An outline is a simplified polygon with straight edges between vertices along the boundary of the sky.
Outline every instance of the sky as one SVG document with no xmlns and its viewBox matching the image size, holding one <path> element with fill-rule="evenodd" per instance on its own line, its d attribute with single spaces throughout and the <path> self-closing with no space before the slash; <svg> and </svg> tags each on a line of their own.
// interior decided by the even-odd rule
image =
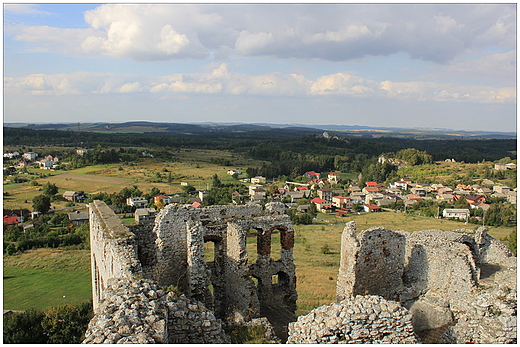
<svg viewBox="0 0 520 347">
<path fill-rule="evenodd" d="M 59 123 L 120 122 L 142 120 L 158 122 L 191 123 L 202 122 L 359 125 L 376 127 L 433 128 L 511 132 L 516 131 L 516 4 L 404 4 L 327 4 L 169 3 L 101 4 L 83 3 L 33 4 L 3 3 L 3 62 L 4 90 L 3 100 L 4 122 Z"/>
</svg>

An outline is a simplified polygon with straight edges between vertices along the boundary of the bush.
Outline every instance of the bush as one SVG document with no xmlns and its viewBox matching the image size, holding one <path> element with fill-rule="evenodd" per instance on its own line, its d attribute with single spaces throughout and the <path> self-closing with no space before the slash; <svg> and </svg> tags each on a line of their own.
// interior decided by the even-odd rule
<svg viewBox="0 0 520 347">
<path fill-rule="evenodd" d="M 68 305 L 50 308 L 47 312 L 41 323 L 42 327 L 49 337 L 48 343 L 71 344 L 79 344 L 83 340 L 85 331 L 90 320 L 93 316 L 92 305 L 91 301 L 74 306 Z"/>
<path fill-rule="evenodd" d="M 331 252 L 328 244 L 326 244 L 322 246 L 320 250 L 322 254 L 330 254 Z"/>
<path fill-rule="evenodd" d="M 32 309 L 21 313 L 15 313 L 4 315 L 3 326 L 3 343 L 10 343 L 23 344 L 28 343 L 45 343 L 48 341 L 48 337 L 45 333 L 41 323 L 45 315 L 42 311 Z"/>
</svg>

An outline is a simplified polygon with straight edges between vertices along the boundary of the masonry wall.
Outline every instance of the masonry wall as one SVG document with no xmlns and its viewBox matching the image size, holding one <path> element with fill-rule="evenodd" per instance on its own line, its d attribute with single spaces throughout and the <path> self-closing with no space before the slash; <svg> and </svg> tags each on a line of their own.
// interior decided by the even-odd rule
<svg viewBox="0 0 520 347">
<path fill-rule="evenodd" d="M 445 340 L 452 343 L 501 343 L 514 341 L 516 334 L 516 298 L 516 281 L 516 260 L 504 245 L 487 234 L 485 228 L 480 228 L 476 231 L 463 229 L 452 231 L 430 230 L 417 231 L 412 233 L 373 228 L 357 233 L 353 222 L 348 222 L 342 234 L 341 255 L 337 286 L 337 301 L 350 300 L 357 295 L 376 295 L 399 302 L 412 314 L 412 323 L 416 331 L 452 326 L 446 333 Z"/>
<path fill-rule="evenodd" d="M 133 234 L 127 228 L 122 225 L 121 221 L 105 203 L 100 201 L 95 201 L 89 205 L 90 239 L 92 279 L 93 305 L 95 311 L 96 311 L 103 297 L 109 279 L 120 277 L 130 277 L 143 273 L 137 255 L 137 243 Z"/>
<path fill-rule="evenodd" d="M 123 226 L 113 213 L 101 214 L 97 211 L 106 207 L 103 203 L 97 202 L 91 205 L 93 216 L 99 216 L 93 224 L 93 268 L 98 278 L 96 283 L 98 297 L 102 292 L 107 278 L 133 276 L 137 270 L 140 275 L 155 281 L 164 288 L 175 287 L 188 296 L 203 303 L 220 318 L 236 323 L 243 323 L 259 316 L 261 305 L 274 305 L 295 311 L 297 298 L 295 268 L 293 260 L 294 232 L 290 219 L 285 213 L 285 206 L 280 203 L 268 203 L 265 208 L 260 205 L 232 206 L 212 206 L 204 208 L 195 208 L 191 206 L 168 205 L 158 213 L 153 226 L 133 226 L 129 229 Z M 248 254 L 246 246 L 246 232 L 252 229 L 257 231 L 257 254 Z M 271 238 L 274 231 L 280 232 L 281 252 L 280 259 L 271 259 Z M 213 261 L 205 261 L 205 246 L 208 241 L 214 244 Z M 249 266 L 248 261 L 251 256 L 256 256 L 257 261 Z M 106 237 L 111 232 L 113 237 Z M 275 278 L 278 283 L 272 283 Z"/>
</svg>

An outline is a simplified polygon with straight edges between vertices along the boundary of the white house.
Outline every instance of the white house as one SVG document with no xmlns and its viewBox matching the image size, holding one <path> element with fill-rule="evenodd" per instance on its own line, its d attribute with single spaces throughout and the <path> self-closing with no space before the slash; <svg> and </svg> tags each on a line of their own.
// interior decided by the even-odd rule
<svg viewBox="0 0 520 347">
<path fill-rule="evenodd" d="M 5 157 L 3 158 L 7 158 L 11 159 L 20 155 L 20 153 L 16 151 L 6 151 L 3 156 Z"/>
<path fill-rule="evenodd" d="M 34 161 L 38 156 L 38 154 L 34 152 L 27 152 L 23 154 L 22 157 L 30 161 Z"/>
<path fill-rule="evenodd" d="M 146 198 L 142 197 L 130 197 L 132 198 L 127 198 L 126 204 L 129 206 L 133 206 L 137 208 L 142 208 L 148 206 L 148 201 Z"/>
<path fill-rule="evenodd" d="M 468 209 L 444 209 L 443 212 L 443 218 L 452 218 L 465 219 L 469 218 L 470 214 L 470 210 Z"/>
</svg>

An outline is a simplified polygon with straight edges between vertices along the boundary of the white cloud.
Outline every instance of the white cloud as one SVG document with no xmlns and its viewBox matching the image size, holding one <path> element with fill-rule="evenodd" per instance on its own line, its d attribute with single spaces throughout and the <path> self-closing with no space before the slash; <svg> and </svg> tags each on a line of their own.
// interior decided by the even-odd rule
<svg viewBox="0 0 520 347">
<path fill-rule="evenodd" d="M 246 56 L 268 56 L 276 58 L 322 59 L 334 61 L 345 61 L 372 55 L 386 56 L 393 53 L 404 52 L 414 59 L 445 63 L 472 50 L 493 46 L 514 48 L 516 40 L 516 9 L 514 4 L 491 5 L 455 4 L 386 5 L 382 4 L 365 5 L 359 4 L 258 4 L 254 5 L 144 4 L 110 4 L 100 6 L 93 10 L 85 12 L 85 20 L 92 28 L 73 31 L 69 29 L 20 26 L 15 39 L 34 43 L 49 51 L 77 54 L 93 54 L 139 61 L 151 61 L 193 58 L 204 59 L 214 52 L 221 58 L 236 54 Z"/>
<path fill-rule="evenodd" d="M 13 4 L 15 3 L 10 4 L 4 3 L 3 6 L 5 12 L 19 15 L 23 14 L 24 15 L 30 14 L 28 15 L 53 15 L 47 11 L 43 11 L 37 8 L 38 5 L 32 4 Z"/>
<path fill-rule="evenodd" d="M 401 82 L 369 80 L 349 73 L 343 72 L 322 76 L 313 81 L 302 75 L 274 73 L 251 75 L 229 71 L 227 64 L 222 64 L 207 72 L 187 74 L 176 74 L 165 76 L 155 76 L 126 74 L 77 72 L 68 74 L 63 73 L 52 75 L 38 74 L 17 78 L 10 77 L 4 78 L 4 90 L 9 95 L 30 93 L 42 95 L 129 93 L 178 94 L 212 94 L 273 97 L 292 96 L 306 97 L 319 96 L 377 97 L 387 99 L 419 101 L 450 101 L 480 103 L 516 103 L 516 89 L 512 87 L 497 88 L 485 86 L 440 83 L 419 81 Z"/>
</svg>

